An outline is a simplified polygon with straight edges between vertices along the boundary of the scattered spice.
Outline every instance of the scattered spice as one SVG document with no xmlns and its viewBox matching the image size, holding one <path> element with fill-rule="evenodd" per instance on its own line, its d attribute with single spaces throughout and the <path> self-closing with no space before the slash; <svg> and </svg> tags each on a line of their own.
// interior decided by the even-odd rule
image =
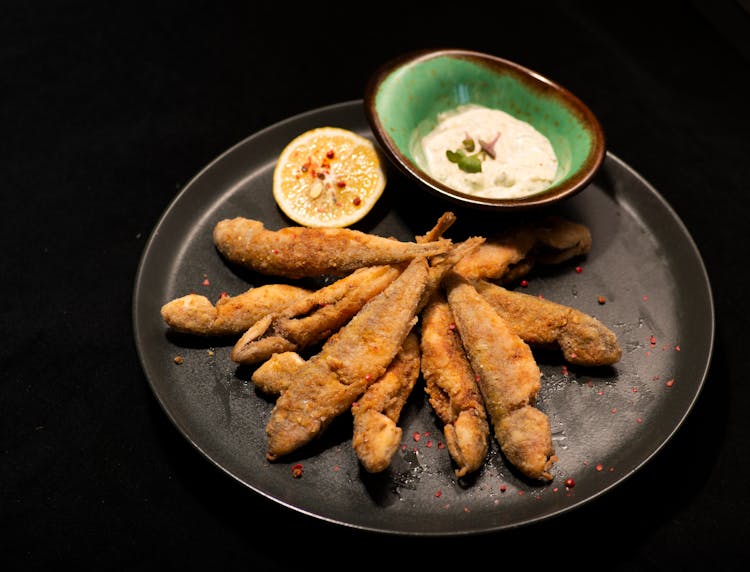
<svg viewBox="0 0 750 572">
<path fill-rule="evenodd" d="M 665 384 L 667 387 L 671 387 L 673 386 L 675 382 L 674 378 L 672 378 L 665 382 Z"/>
<path fill-rule="evenodd" d="M 292 466 L 291 470 L 293 478 L 301 478 L 303 474 L 303 466 L 301 463 L 297 463 Z"/>
<path fill-rule="evenodd" d="M 602 305 L 606 303 L 606 300 L 605 296 L 598 296 L 597 300 L 600 305 Z"/>
<path fill-rule="evenodd" d="M 583 270 L 582 265 L 581 267 L 580 265 L 575 267 L 575 272 L 581 274 Z"/>
<path fill-rule="evenodd" d="M 184 362 L 184 358 L 182 356 L 178 355 L 176 356 L 175 356 L 173 360 L 175 364 L 179 365 L 183 363 Z"/>
<path fill-rule="evenodd" d="M 521 279 L 520 285 L 525 288 L 526 287 L 528 287 L 528 280 L 524 279 L 522 281 Z"/>
</svg>

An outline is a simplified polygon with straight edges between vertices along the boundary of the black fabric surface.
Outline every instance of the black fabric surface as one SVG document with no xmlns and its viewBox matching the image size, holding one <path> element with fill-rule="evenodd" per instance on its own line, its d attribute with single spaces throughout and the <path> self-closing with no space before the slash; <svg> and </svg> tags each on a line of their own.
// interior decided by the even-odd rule
<svg viewBox="0 0 750 572">
<path fill-rule="evenodd" d="M 596 570 L 737 569 L 750 554 L 749 421 L 747 251 L 750 204 L 750 14 L 738 0 L 709 2 L 503 2 L 446 6 L 443 16 L 409 6 L 211 2 L 26 2 L 6 3 L 0 12 L 0 253 L 0 570 L 30 570 L 67 562 L 85 569 L 212 569 L 297 570 L 318 567 L 357 567 L 372 560 L 380 569 L 437 570 L 453 558 L 462 569 L 572 566 Z M 518 62 L 563 84 L 589 104 L 602 122 L 609 149 L 647 179 L 668 201 L 690 231 L 703 256 L 715 295 L 717 328 L 714 356 L 705 388 L 686 422 L 658 455 L 616 489 L 578 509 L 529 527 L 462 538 L 406 538 L 369 533 L 322 522 L 268 501 L 234 481 L 202 457 L 172 425 L 153 396 L 139 362 L 133 338 L 131 306 L 136 269 L 151 230 L 175 194 L 212 159 L 248 135 L 290 116 L 326 105 L 361 98 L 367 77 L 379 64 L 409 49 L 444 46 L 483 50 Z"/>
</svg>

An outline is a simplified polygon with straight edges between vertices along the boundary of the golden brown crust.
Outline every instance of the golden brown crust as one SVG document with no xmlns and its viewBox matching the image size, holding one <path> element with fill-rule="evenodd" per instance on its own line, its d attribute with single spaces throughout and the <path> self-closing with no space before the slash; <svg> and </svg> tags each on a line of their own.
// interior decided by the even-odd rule
<svg viewBox="0 0 750 572">
<path fill-rule="evenodd" d="M 459 262 L 453 269 L 466 278 L 508 282 L 517 279 L 530 271 L 535 263 L 554 264 L 588 253 L 591 247 L 591 234 L 588 227 L 559 216 L 550 215 L 539 219 L 532 219 L 488 238 L 482 246 Z"/>
<path fill-rule="evenodd" d="M 413 260 L 400 276 L 382 292 L 373 298 L 342 328 L 325 343 L 320 351 L 295 372 L 292 382 L 277 400 L 266 428 L 268 442 L 267 459 L 274 460 L 293 451 L 309 442 L 328 426 L 333 419 L 351 406 L 374 381 L 381 377 L 401 349 L 405 339 L 415 324 L 418 306 L 428 282 L 428 267 L 425 259 L 419 258 Z"/>
<path fill-rule="evenodd" d="M 251 376 L 251 380 L 255 385 L 258 390 L 270 396 L 278 397 L 284 391 L 288 388 L 292 381 L 293 377 L 306 361 L 298 354 L 292 351 L 280 351 L 275 353 L 255 370 Z"/>
<path fill-rule="evenodd" d="M 541 374 L 529 347 L 515 334 L 469 282 L 456 273 L 450 273 L 446 280 L 447 297 L 460 335 L 473 369 L 477 375 L 485 406 L 493 427 L 495 436 L 504 454 L 525 475 L 533 479 L 548 480 L 552 478 L 547 465 L 554 457 L 549 422 L 543 423 L 539 421 L 547 418 L 541 411 L 534 414 L 535 424 L 527 423 L 527 418 L 518 416 L 515 412 L 528 406 L 533 406 L 541 384 Z M 546 459 L 545 463 L 538 463 L 540 455 Z"/>
<path fill-rule="evenodd" d="M 362 267 L 406 262 L 418 256 L 430 256 L 446 252 L 452 243 L 445 239 L 423 243 L 404 242 L 346 228 L 324 228 L 286 227 L 277 231 L 267 230 L 260 221 L 237 217 L 220 221 L 214 226 L 213 236 L 216 247 L 227 260 L 264 274 L 294 278 L 329 275 L 342 276 Z"/>
<path fill-rule="evenodd" d="M 376 382 L 369 386 L 365 392 L 352 406 L 353 422 L 353 448 L 363 467 L 370 473 L 381 472 L 387 468 L 400 443 L 402 430 L 397 424 L 403 409 L 417 381 L 420 370 L 420 352 L 418 338 L 413 331 L 407 337 L 401 349 L 384 374 Z"/>
<path fill-rule="evenodd" d="M 553 476 L 550 471 L 553 465 L 558 459 L 554 453 L 549 420 L 545 414 L 531 405 L 527 405 L 510 412 L 501 419 L 496 429 L 497 440 L 502 444 L 503 452 L 511 463 L 524 474 L 542 480 L 552 480 Z"/>
<path fill-rule="evenodd" d="M 245 332 L 235 344 L 231 353 L 231 359 L 237 363 L 254 364 L 266 360 L 274 353 L 281 351 L 299 351 L 328 338 L 353 317 L 367 301 L 384 290 L 402 271 L 401 267 L 391 266 L 376 266 L 356 270 L 351 274 L 317 290 L 300 297 L 274 314 L 265 316 Z"/>
<path fill-rule="evenodd" d="M 622 353 L 616 334 L 595 318 L 571 307 L 524 293 L 511 291 L 496 284 L 485 281 L 476 281 L 474 285 L 483 298 L 487 300 L 513 331 L 526 342 L 533 345 L 555 345 L 559 346 L 566 360 L 573 364 L 589 366 L 611 365 L 620 360 Z"/>
<path fill-rule="evenodd" d="M 204 295 L 191 294 L 172 300 L 161 307 L 161 315 L 166 324 L 172 329 L 179 332 L 203 336 L 215 336 L 240 335 L 266 314 L 277 312 L 289 304 L 310 293 L 306 289 L 292 285 L 282 284 L 270 284 L 252 288 L 236 296 L 222 296 L 214 306 Z"/>
<path fill-rule="evenodd" d="M 434 293 L 422 314 L 421 336 L 422 372 L 430 404 L 444 425 L 444 433 L 449 451 L 456 465 L 456 476 L 461 477 L 480 468 L 484 462 L 489 448 L 489 427 L 482 398 L 469 362 L 454 323 L 453 315 L 443 292 L 439 290 Z"/>
</svg>

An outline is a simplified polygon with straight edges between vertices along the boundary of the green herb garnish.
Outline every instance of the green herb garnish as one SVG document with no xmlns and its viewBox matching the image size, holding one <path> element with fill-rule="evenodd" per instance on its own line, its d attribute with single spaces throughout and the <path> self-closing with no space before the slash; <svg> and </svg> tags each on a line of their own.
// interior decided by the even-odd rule
<svg viewBox="0 0 750 572">
<path fill-rule="evenodd" d="M 461 148 L 455 151 L 446 150 L 446 155 L 449 161 L 456 163 L 461 170 L 468 173 L 476 173 L 482 171 L 481 161 L 478 156 L 478 154 L 468 156 Z"/>
</svg>

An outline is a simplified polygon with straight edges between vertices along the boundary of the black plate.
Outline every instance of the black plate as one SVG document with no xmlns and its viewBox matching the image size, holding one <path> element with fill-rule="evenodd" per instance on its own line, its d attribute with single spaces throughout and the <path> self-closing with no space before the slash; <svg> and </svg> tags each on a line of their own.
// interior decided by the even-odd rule
<svg viewBox="0 0 750 572">
<path fill-rule="evenodd" d="M 355 528 L 403 535 L 462 535 L 522 526 L 574 509 L 608 491 L 638 470 L 672 437 L 690 411 L 703 386 L 713 348 L 714 310 L 709 281 L 700 255 L 684 224 L 656 190 L 610 152 L 591 187 L 553 210 L 590 226 L 594 247 L 586 258 L 532 272 L 524 291 L 575 307 L 599 318 L 617 333 L 624 351 L 622 360 L 611 368 L 590 370 L 565 366 L 554 352 L 536 354 L 544 379 L 537 405 L 550 416 L 558 457 L 552 484 L 541 485 L 523 480 L 509 468 L 494 445 L 485 466 L 469 479 L 457 481 L 437 422 L 418 384 L 403 414 L 404 446 L 396 455 L 389 470 L 376 476 L 363 473 L 351 448 L 351 415 L 339 417 L 320 440 L 285 461 L 272 464 L 265 460 L 265 426 L 273 404 L 255 392 L 248 373 L 228 359 L 233 341 L 178 337 L 169 333 L 158 312 L 165 302 L 193 291 L 215 300 L 224 292 L 234 295 L 270 279 L 254 275 L 240 275 L 223 262 L 212 244 L 211 231 L 219 219 L 240 216 L 262 220 L 271 229 L 290 225 L 272 199 L 271 180 L 276 157 L 293 137 L 311 128 L 327 125 L 348 128 L 372 139 L 360 101 L 351 101 L 304 113 L 274 125 L 238 143 L 206 167 L 177 195 L 152 232 L 138 269 L 133 304 L 135 339 L 145 373 L 159 403 L 177 428 L 206 458 L 254 491 L 309 516 Z M 502 228 L 510 219 L 457 209 L 419 191 L 389 169 L 388 186 L 376 208 L 355 229 L 408 240 L 426 231 L 444 210 L 454 210 L 459 219 L 447 236 L 456 240 Z M 291 467 L 301 463 L 304 476 L 294 479 Z M 185 360 L 180 366 L 173 361 L 178 354 Z M 574 487 L 565 487 L 566 478 L 574 480 Z"/>
</svg>

